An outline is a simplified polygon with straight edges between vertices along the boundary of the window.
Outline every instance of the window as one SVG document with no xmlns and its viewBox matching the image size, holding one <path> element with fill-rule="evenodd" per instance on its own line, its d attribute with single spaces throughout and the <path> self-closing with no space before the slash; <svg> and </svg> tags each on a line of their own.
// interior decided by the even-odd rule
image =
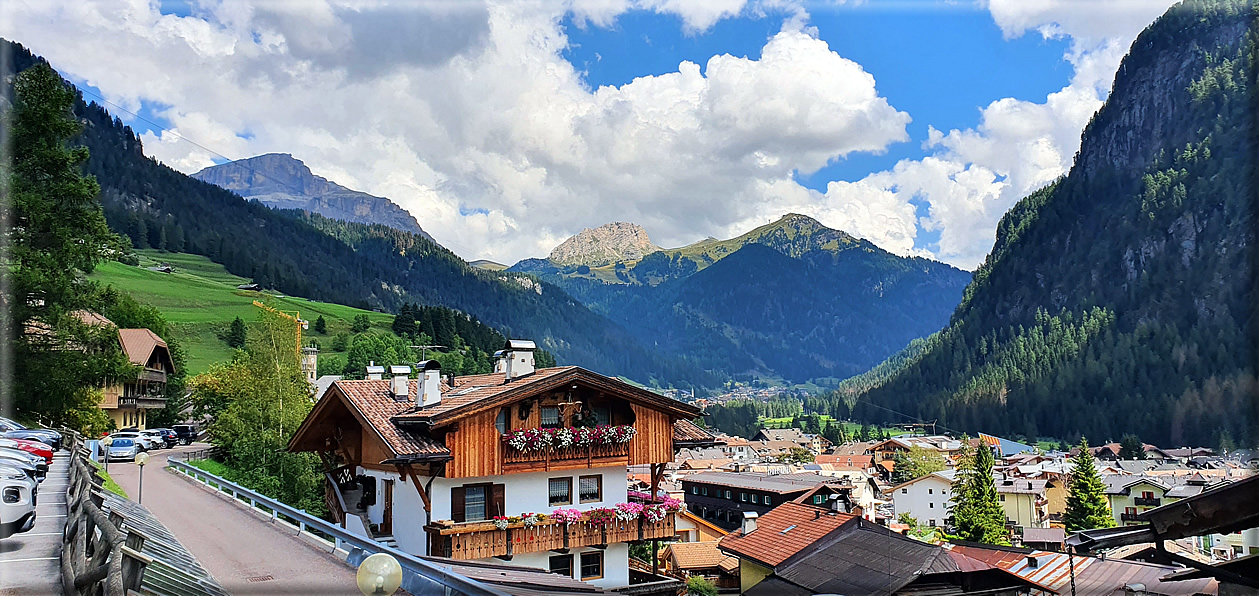
<svg viewBox="0 0 1259 596">
<path fill-rule="evenodd" d="M 552 507 L 560 505 L 568 505 L 572 503 L 571 493 L 572 489 L 572 477 L 565 477 L 563 478 L 551 478 L 548 482 L 549 504 Z"/>
<path fill-rule="evenodd" d="M 592 475 L 590 476 L 579 476 L 579 498 L 581 503 L 596 502 L 602 500 L 602 475 Z"/>
<path fill-rule="evenodd" d="M 824 496 L 820 494 L 815 494 L 812 500 L 814 504 L 820 504 L 824 502 Z"/>
<path fill-rule="evenodd" d="M 476 486 L 474 487 L 467 487 L 465 491 L 465 521 L 477 521 L 487 519 L 486 510 L 487 498 L 485 486 Z"/>
<path fill-rule="evenodd" d="M 1005 495 L 1001 494 L 1003 495 L 999 495 L 999 500 L 1000 502 L 1004 502 L 1006 500 Z"/>
<path fill-rule="evenodd" d="M 1141 495 L 1143 499 L 1153 499 L 1154 497 L 1154 493 L 1150 491 L 1143 491 Z"/>
<path fill-rule="evenodd" d="M 581 553 L 581 580 L 599 579 L 603 577 L 603 551 L 594 551 L 590 552 Z"/>
<path fill-rule="evenodd" d="M 561 426 L 558 407 L 554 406 L 547 406 L 540 408 L 540 426 L 543 428 L 558 428 Z"/>
<path fill-rule="evenodd" d="M 740 493 L 740 500 L 743 502 L 747 502 L 748 498 L 748 497 L 747 493 Z"/>
<path fill-rule="evenodd" d="M 610 425 L 610 408 L 606 406 L 601 406 L 593 408 L 593 414 L 597 425 Z"/>
<path fill-rule="evenodd" d="M 496 418 L 495 425 L 499 434 L 506 434 L 508 427 L 507 421 L 509 408 L 501 408 Z"/>
<path fill-rule="evenodd" d="M 569 554 L 557 555 L 549 557 L 549 569 L 551 573 L 563 575 L 571 578 L 573 571 L 573 555 Z"/>
<path fill-rule="evenodd" d="M 702 496 L 708 496 L 708 489 L 706 486 L 701 488 L 702 494 Z"/>
<path fill-rule="evenodd" d="M 695 486 L 693 486 L 692 489 L 692 494 L 694 495 L 698 495 L 699 493 L 699 487 Z"/>
<path fill-rule="evenodd" d="M 934 508 L 934 503 L 929 503 L 929 508 Z"/>
<path fill-rule="evenodd" d="M 770 496 L 766 495 L 763 499 L 763 503 L 766 505 L 770 505 L 771 504 L 771 500 Z M 753 502 L 755 499 L 755 494 L 753 497 Z"/>
<path fill-rule="evenodd" d="M 902 494 L 907 494 L 908 491 L 907 488 L 902 488 L 901 491 Z"/>
<path fill-rule="evenodd" d="M 732 500 L 733 500 L 732 496 L 732 492 L 730 490 L 726 490 L 725 493 L 725 498 Z"/>
</svg>

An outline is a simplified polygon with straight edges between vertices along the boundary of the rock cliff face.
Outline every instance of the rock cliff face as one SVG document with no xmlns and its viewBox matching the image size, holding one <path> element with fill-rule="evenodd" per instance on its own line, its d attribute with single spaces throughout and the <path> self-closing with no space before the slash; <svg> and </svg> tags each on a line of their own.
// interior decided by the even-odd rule
<svg viewBox="0 0 1259 596">
<path fill-rule="evenodd" d="M 605 266 L 616 262 L 636 260 L 661 249 L 650 242 L 647 233 L 642 227 L 635 224 L 623 222 L 614 222 L 597 227 L 586 229 L 562 243 L 550 253 L 549 260 L 558 265 L 574 265 Z"/>
<path fill-rule="evenodd" d="M 284 209 L 300 209 L 317 213 L 326 217 L 353 222 L 385 225 L 396 229 L 429 237 L 413 216 L 388 199 L 349 189 L 314 174 L 304 163 L 288 154 L 267 154 L 210 167 L 192 175 L 198 179 L 235 192 L 247 199 L 256 199 L 267 206 Z"/>
</svg>

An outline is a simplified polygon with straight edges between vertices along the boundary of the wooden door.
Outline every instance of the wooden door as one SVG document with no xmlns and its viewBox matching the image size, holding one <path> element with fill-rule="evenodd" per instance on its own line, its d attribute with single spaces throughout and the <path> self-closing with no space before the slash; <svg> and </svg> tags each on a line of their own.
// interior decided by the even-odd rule
<svg viewBox="0 0 1259 596">
<path fill-rule="evenodd" d="M 384 480 L 383 502 L 384 506 L 382 521 L 379 527 L 379 534 L 386 536 L 392 536 L 393 532 L 392 528 L 393 504 L 394 501 L 393 496 L 394 480 Z"/>
</svg>

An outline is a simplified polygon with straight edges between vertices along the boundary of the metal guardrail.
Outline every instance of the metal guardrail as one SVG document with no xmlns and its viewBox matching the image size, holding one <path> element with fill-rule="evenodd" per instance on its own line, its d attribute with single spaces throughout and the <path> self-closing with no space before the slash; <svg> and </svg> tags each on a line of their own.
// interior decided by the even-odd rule
<svg viewBox="0 0 1259 596">
<path fill-rule="evenodd" d="M 316 532 L 331 537 L 334 548 L 339 550 L 349 545 L 347 562 L 352 564 L 369 554 L 386 553 L 394 557 L 403 567 L 403 589 L 413 594 L 460 594 L 468 596 L 510 596 L 504 592 L 456 573 L 435 563 L 352 533 L 315 516 L 183 462 L 167 458 L 167 465 L 173 469 L 221 492 L 227 492 L 235 499 L 249 504 L 254 509 L 269 510 L 272 522 L 282 517 L 292 521 L 301 533 L 312 535 Z"/>
</svg>

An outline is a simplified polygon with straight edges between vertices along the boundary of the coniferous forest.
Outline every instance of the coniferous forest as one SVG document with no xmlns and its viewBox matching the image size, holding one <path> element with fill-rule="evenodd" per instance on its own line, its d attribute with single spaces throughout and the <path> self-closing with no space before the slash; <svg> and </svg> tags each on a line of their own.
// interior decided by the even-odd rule
<svg viewBox="0 0 1259 596">
<path fill-rule="evenodd" d="M 1253 445 L 1254 411 L 1258 389 L 1255 366 L 1256 244 L 1255 232 L 1257 131 L 1256 48 L 1259 38 L 1253 6 L 1239 0 L 1191 0 L 1176 6 L 1146 29 L 1120 67 L 1109 99 L 1086 128 L 1070 174 L 1019 202 L 1001 221 L 993 250 L 976 273 L 948 327 L 864 375 L 846 381 L 832 397 L 854 408 L 855 416 L 873 421 L 907 422 L 891 409 L 960 430 L 1078 439 L 1082 434 L 1095 444 L 1132 432 L 1157 445 Z"/>
</svg>

